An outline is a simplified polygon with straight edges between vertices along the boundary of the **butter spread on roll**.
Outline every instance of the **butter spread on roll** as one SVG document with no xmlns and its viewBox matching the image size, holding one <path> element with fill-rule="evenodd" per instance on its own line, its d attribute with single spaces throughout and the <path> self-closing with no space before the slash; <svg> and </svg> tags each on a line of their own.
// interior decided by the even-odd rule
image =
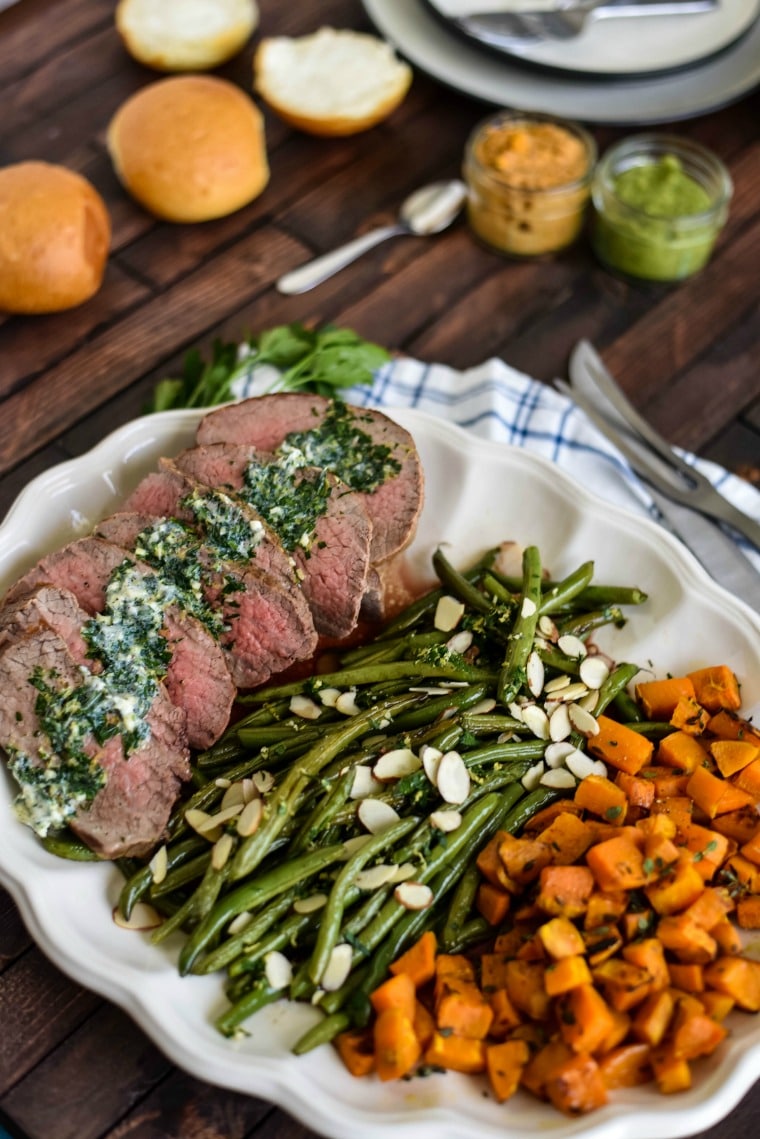
<svg viewBox="0 0 760 1139">
<path fill-rule="evenodd" d="M 297 38 L 283 36 L 266 38 L 261 41 L 254 57 L 254 87 L 264 100 L 284 121 L 308 133 L 326 136 L 348 135 L 368 129 L 389 116 L 403 100 L 411 83 L 412 73 L 408 65 L 397 59 L 391 46 L 376 36 L 324 27 L 315 33 Z"/>
<path fill-rule="evenodd" d="M 133 57 L 145 65 L 161 71 L 206 70 L 217 66 L 229 59 L 243 48 L 258 24 L 259 12 L 255 0 L 119 0 L 115 16 L 116 26 L 126 48 Z"/>
<path fill-rule="evenodd" d="M 250 97 L 237 86 L 219 77 L 188 75 L 161 79 L 136 92 L 116 111 L 108 127 L 107 142 L 116 173 L 128 192 L 152 214 L 173 222 L 198 222 L 224 216 L 241 208 L 258 196 L 267 184 L 269 176 L 262 115 Z"/>
<path fill-rule="evenodd" d="M 107 259 L 111 233 L 110 217 L 101 196 L 85 178 L 65 167 L 40 161 L 27 161 L 0 168 L 0 310 L 20 314 L 50 313 L 74 307 L 88 300 L 100 287 Z"/>
</svg>

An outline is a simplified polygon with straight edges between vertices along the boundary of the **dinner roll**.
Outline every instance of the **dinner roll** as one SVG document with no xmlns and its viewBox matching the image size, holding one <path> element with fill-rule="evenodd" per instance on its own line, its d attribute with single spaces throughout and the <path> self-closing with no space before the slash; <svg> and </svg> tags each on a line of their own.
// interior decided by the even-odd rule
<svg viewBox="0 0 760 1139">
<path fill-rule="evenodd" d="M 300 38 L 272 37 L 262 40 L 254 56 L 254 86 L 268 105 L 285 121 L 306 132 L 326 136 L 348 135 L 368 129 L 387 117 L 403 100 L 411 83 L 412 73 L 410 67 L 397 59 L 390 45 L 377 37 L 352 31 L 324 27 L 315 33 Z"/>
<path fill-rule="evenodd" d="M 110 217 L 101 196 L 84 177 L 64 167 L 39 161 L 28 161 L 0 168 L 0 309 L 12 313 L 49 313 L 79 305 L 92 296 L 101 285 L 109 248 L 111 232 Z"/>
<path fill-rule="evenodd" d="M 231 82 L 210 76 L 173 76 L 154 82 L 130 97 L 116 112 L 108 126 L 107 143 L 117 175 L 128 191 L 149 211 L 159 217 L 173 222 L 198 222 L 223 216 L 243 207 L 261 193 L 269 179 L 262 115 L 249 96 Z"/>
<path fill-rule="evenodd" d="M 125 46 L 132 56 L 145 65 L 163 71 L 206 70 L 220 65 L 242 49 L 258 24 L 259 14 L 255 0 L 120 0 L 116 10 L 116 26 Z"/>
</svg>

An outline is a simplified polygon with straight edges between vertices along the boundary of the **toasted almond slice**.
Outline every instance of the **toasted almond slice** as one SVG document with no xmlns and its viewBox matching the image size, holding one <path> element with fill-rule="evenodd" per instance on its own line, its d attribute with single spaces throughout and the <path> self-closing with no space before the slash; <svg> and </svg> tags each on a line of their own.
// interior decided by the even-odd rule
<svg viewBox="0 0 760 1139">
<path fill-rule="evenodd" d="M 544 693 L 548 695 L 556 693 L 565 688 L 571 683 L 571 678 L 569 674 L 563 673 L 554 677 L 544 685 Z"/>
<path fill-rule="evenodd" d="M 445 802 L 456 805 L 463 803 L 468 797 L 470 790 L 470 774 L 459 752 L 453 750 L 444 754 L 439 763 L 436 778 L 436 785 L 441 796 Z"/>
<path fill-rule="evenodd" d="M 153 884 L 159 884 L 164 881 L 168 872 L 168 853 L 166 845 L 162 845 L 155 853 L 149 863 Z"/>
<path fill-rule="evenodd" d="M 244 931 L 247 926 L 251 923 L 253 915 L 247 911 L 239 913 L 229 924 L 228 929 L 229 934 L 236 935 Z"/>
<path fill-rule="evenodd" d="M 572 773 L 565 768 L 558 768 L 547 771 L 541 776 L 540 781 L 541 785 L 556 789 L 569 789 L 575 787 L 576 781 Z"/>
<path fill-rule="evenodd" d="M 584 658 L 587 654 L 587 649 L 585 643 L 579 638 L 571 634 L 565 634 L 559 637 L 557 644 L 560 650 L 567 656 L 578 658 Z"/>
<path fill-rule="evenodd" d="M 484 698 L 472 707 L 466 710 L 468 715 L 481 715 L 488 714 L 496 708 L 496 700 L 492 698 Z"/>
<path fill-rule="evenodd" d="M 449 694 L 449 690 L 443 687 L 423 686 L 411 686 L 408 691 L 434 696 Z"/>
<path fill-rule="evenodd" d="M 538 624 L 539 631 L 550 641 L 556 642 L 558 635 L 558 630 L 556 624 L 548 615 L 545 614 L 539 617 Z"/>
<path fill-rule="evenodd" d="M 524 706 L 516 701 L 508 703 L 508 710 L 512 718 L 520 722 L 523 722 L 523 712 Z"/>
<path fill-rule="evenodd" d="M 437 772 L 439 764 L 443 754 L 440 750 L 432 746 L 425 744 L 420 751 L 420 756 L 425 773 L 431 783 L 436 784 Z"/>
<path fill-rule="evenodd" d="M 290 985 L 293 975 L 292 965 L 286 956 L 278 951 L 271 951 L 264 956 L 264 969 L 267 982 L 272 989 L 279 990 L 283 989 Z"/>
<path fill-rule="evenodd" d="M 578 704 L 574 703 L 568 705 L 568 710 L 571 723 L 576 730 L 586 737 L 598 734 L 600 730 L 599 724 L 592 714 L 582 708 Z"/>
<path fill-rule="evenodd" d="M 253 773 L 252 780 L 254 787 L 259 794 L 263 795 L 269 792 L 273 787 L 275 783 L 275 778 L 273 774 L 265 770 Z"/>
<path fill-rule="evenodd" d="M 544 710 L 536 705 L 526 705 L 522 711 L 522 717 L 523 721 L 533 735 L 540 739 L 549 739 L 549 720 Z"/>
<path fill-rule="evenodd" d="M 221 870 L 226 864 L 232 851 L 234 843 L 232 836 L 228 833 L 224 833 L 217 840 L 212 848 L 211 857 L 211 861 L 212 865 L 215 870 Z"/>
<path fill-rule="evenodd" d="M 397 866 L 390 864 L 379 864 L 372 867 L 359 871 L 354 880 L 356 886 L 360 889 L 368 891 L 374 891 L 393 881 Z"/>
<path fill-rule="evenodd" d="M 246 777 L 242 780 L 243 800 L 244 805 L 252 801 L 252 800 L 260 797 L 258 789 L 252 777 Z"/>
<path fill-rule="evenodd" d="M 596 761 L 591 757 L 578 749 L 574 749 L 566 758 L 565 765 L 570 772 L 579 780 L 585 779 L 589 775 L 596 774 Z"/>
<path fill-rule="evenodd" d="M 371 840 L 371 833 L 364 835 L 358 835 L 348 839 L 344 840 L 343 845 L 346 859 L 350 858 L 354 854 L 364 846 Z"/>
<path fill-rule="evenodd" d="M 162 924 L 163 918 L 152 906 L 142 902 L 138 902 L 133 906 L 129 920 L 124 916 L 118 906 L 113 909 L 112 914 L 115 924 L 123 929 L 143 931 L 152 929 Z"/>
<path fill-rule="evenodd" d="M 221 789 L 228 789 L 232 785 L 232 781 L 225 777 L 217 777 L 214 781 L 215 786 Z"/>
<path fill-rule="evenodd" d="M 222 797 L 220 805 L 221 809 L 225 810 L 230 807 L 240 805 L 241 807 L 245 804 L 243 781 L 239 780 L 230 784 Z"/>
<path fill-rule="evenodd" d="M 507 577 L 521 577 L 522 569 L 523 547 L 515 541 L 506 541 L 501 544 L 494 563 L 494 568 L 500 573 Z"/>
<path fill-rule="evenodd" d="M 395 869 L 392 881 L 396 883 L 406 881 L 415 876 L 417 869 L 413 863 L 409 862 L 405 862 L 395 867 Z"/>
<path fill-rule="evenodd" d="M 353 800 L 364 799 L 370 796 L 378 793 L 382 789 L 382 785 L 374 776 L 371 768 L 365 765 L 358 765 L 354 770 L 354 776 L 349 798 Z"/>
<path fill-rule="evenodd" d="M 368 798 L 361 801 L 357 812 L 359 820 L 371 834 L 377 834 L 386 830 L 397 822 L 401 816 L 388 804 L 378 799 Z"/>
<path fill-rule="evenodd" d="M 545 765 L 543 760 L 540 760 L 529 769 L 521 779 L 521 783 L 524 788 L 529 791 L 533 790 L 539 786 L 542 777 L 545 771 Z"/>
<path fill-rule="evenodd" d="M 529 655 L 526 664 L 526 677 L 529 690 L 536 698 L 540 695 L 544 687 L 545 670 L 543 662 L 537 651 L 532 651 Z"/>
<path fill-rule="evenodd" d="M 579 706 L 588 712 L 593 713 L 599 701 L 599 690 L 591 689 L 587 694 L 578 701 Z"/>
<path fill-rule="evenodd" d="M 445 645 L 452 652 L 463 654 L 471 647 L 473 640 L 473 634 L 468 630 L 461 630 L 452 636 Z"/>
<path fill-rule="evenodd" d="M 206 812 L 197 808 L 190 808 L 185 811 L 184 818 L 188 825 L 198 833 L 203 834 L 202 828 L 208 826 L 211 818 L 211 816 Z"/>
<path fill-rule="evenodd" d="M 537 612 L 537 607 L 534 601 L 527 596 L 522 598 L 521 609 L 521 616 L 525 618 L 531 617 Z"/>
<path fill-rule="evenodd" d="M 397 748 L 382 754 L 374 765 L 372 772 L 376 780 L 383 782 L 395 781 L 418 770 L 421 766 L 421 760 L 410 748 Z"/>
<path fill-rule="evenodd" d="M 321 988 L 328 992 L 334 991 L 341 987 L 350 974 L 353 956 L 353 952 L 350 945 L 346 943 L 340 943 L 334 947 L 320 981 Z"/>
<path fill-rule="evenodd" d="M 430 887 L 425 884 L 409 880 L 399 884 L 394 891 L 394 896 L 397 902 L 409 910 L 422 910 L 427 908 L 433 903 L 433 893 Z"/>
<path fill-rule="evenodd" d="M 595 774 L 603 777 L 607 777 L 609 773 L 606 764 L 600 758 L 595 761 L 593 774 Z"/>
<path fill-rule="evenodd" d="M 439 810 L 432 813 L 429 818 L 430 823 L 434 828 L 446 833 L 452 832 L 460 826 L 462 822 L 462 817 L 460 812 L 455 810 Z"/>
<path fill-rule="evenodd" d="M 302 694 L 297 694 L 292 696 L 289 704 L 290 710 L 294 715 L 307 720 L 316 720 L 321 716 L 322 710 L 316 702 L 309 697 Z"/>
<path fill-rule="evenodd" d="M 434 628 L 443 632 L 449 632 L 454 630 L 464 614 L 465 608 L 464 604 L 456 598 L 449 595 L 443 595 L 439 600 L 436 607 L 434 618 Z"/>
<path fill-rule="evenodd" d="M 584 683 L 578 682 L 573 682 L 564 689 L 558 694 L 560 698 L 563 702 L 570 703 L 579 700 L 588 694 L 588 688 Z"/>
<path fill-rule="evenodd" d="M 315 912 L 327 905 L 328 897 L 325 893 L 316 893 L 304 898 L 297 899 L 293 904 L 293 909 L 295 912 L 303 915 Z"/>
<path fill-rule="evenodd" d="M 555 768 L 563 766 L 568 755 L 570 755 L 575 749 L 573 745 L 566 741 L 557 741 L 549 744 L 546 748 L 544 754 L 544 759 L 548 767 Z"/>
<path fill-rule="evenodd" d="M 590 689 L 598 690 L 609 676 L 610 670 L 605 660 L 599 656 L 587 656 L 581 663 L 579 671 L 580 677 L 584 684 Z"/>
<path fill-rule="evenodd" d="M 232 819 L 237 817 L 243 809 L 243 805 L 239 803 L 230 806 L 208 817 L 207 821 L 200 824 L 199 830 L 203 835 L 208 835 L 213 831 L 221 827 Z"/>
<path fill-rule="evenodd" d="M 237 822 L 237 833 L 242 837 L 249 837 L 255 833 L 261 821 L 263 813 L 263 807 L 262 800 L 257 798 L 247 804 L 240 815 Z"/>
<path fill-rule="evenodd" d="M 334 707 L 337 711 L 346 716 L 354 716 L 359 714 L 360 710 L 355 701 L 356 692 L 352 691 L 340 693 L 340 695 L 336 700 Z"/>
<path fill-rule="evenodd" d="M 322 704 L 326 707 L 335 707 L 338 699 L 341 695 L 341 690 L 333 687 L 327 687 L 320 690 L 318 693 L 319 698 Z"/>
</svg>

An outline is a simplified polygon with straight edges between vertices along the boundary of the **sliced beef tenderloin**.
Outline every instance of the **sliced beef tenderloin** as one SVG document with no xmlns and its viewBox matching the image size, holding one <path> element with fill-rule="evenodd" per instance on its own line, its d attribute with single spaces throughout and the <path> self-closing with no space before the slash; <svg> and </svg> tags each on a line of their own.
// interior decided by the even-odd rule
<svg viewBox="0 0 760 1139">
<path fill-rule="evenodd" d="M 306 547 L 286 529 L 280 529 L 276 516 L 268 514 L 268 523 L 277 531 L 288 552 L 296 562 L 304 593 L 318 632 L 336 638 L 345 637 L 355 628 L 369 573 L 372 525 L 362 496 L 352 491 L 337 477 L 314 468 L 304 468 L 293 473 L 297 501 L 299 485 L 318 484 L 324 512 L 315 518 L 314 530 Z M 268 509 L 245 478 L 248 467 L 269 465 L 274 457 L 248 445 L 213 444 L 184 451 L 174 461 L 179 469 L 187 472 L 202 483 L 225 486 L 266 515 Z M 276 473 L 273 467 L 271 483 L 275 483 Z"/>
<path fill-rule="evenodd" d="M 98 533 L 134 542 L 134 536 L 156 527 L 158 545 L 179 540 L 177 565 L 192 566 L 197 559 L 200 570 L 202 595 L 215 620 L 216 633 L 234 683 L 241 688 L 253 687 L 266 681 L 271 676 L 312 655 L 318 639 L 310 611 L 302 594 L 255 567 L 221 559 L 217 552 L 206 547 L 193 532 L 170 519 L 152 517 L 148 515 L 120 513 L 98 524 Z M 140 544 L 138 551 L 161 575 L 161 561 L 153 561 L 149 551 Z M 164 530 L 169 535 L 165 542 L 162 536 Z"/>
<path fill-rule="evenodd" d="M 165 684 L 173 703 L 184 710 L 187 718 L 187 731 L 191 746 L 201 749 L 209 747 L 218 739 L 227 726 L 236 690 L 227 662 L 227 656 L 212 635 L 196 617 L 175 605 L 170 605 L 164 611 L 164 632 L 171 652 Z M 79 540 L 44 558 L 20 580 L 8 596 L 7 605 L 36 586 L 49 583 L 70 593 L 88 617 L 103 612 L 106 604 L 106 588 L 113 573 L 126 560 L 136 560 L 122 544 L 96 536 Z"/>
<path fill-rule="evenodd" d="M 160 684 L 147 716 L 150 734 L 127 755 L 123 735 L 114 735 L 101 745 L 90 732 L 81 741 L 81 753 L 104 771 L 105 783 L 88 803 L 74 802 L 74 813 L 67 818 L 65 812 L 71 786 L 56 794 L 69 767 L 61 761 L 38 716 L 39 677 L 52 679 L 58 691 L 81 686 L 84 673 L 59 634 L 47 627 L 6 642 L 0 650 L 0 689 L 13 696 L 0 704 L 0 745 L 8 754 L 22 788 L 20 812 L 42 835 L 67 823 L 100 857 L 109 858 L 146 854 L 161 840 L 182 783 L 190 774 L 184 712 L 172 705 Z M 35 772 L 48 772 L 48 779 L 35 779 Z"/>
<path fill-rule="evenodd" d="M 74 594 L 67 590 L 48 585 L 40 585 L 18 596 L 15 601 L 7 604 L 0 612 L 0 646 L 44 629 L 51 629 L 59 635 L 77 662 L 82 662 L 87 658 L 88 646 L 82 634 L 82 628 L 89 616 L 80 606 Z M 91 661 L 88 666 L 94 671 L 98 666 L 98 661 Z"/>
<path fill-rule="evenodd" d="M 412 437 L 406 430 L 379 411 L 353 407 L 309 393 L 280 393 L 250 399 L 214 410 L 202 419 L 197 432 L 197 444 L 228 443 L 248 443 L 262 451 L 276 451 L 286 441 L 302 447 L 310 463 L 331 469 L 350 486 L 362 494 L 373 525 L 371 561 L 382 561 L 405 548 L 413 537 L 422 506 L 424 489 L 421 463 Z M 376 463 L 385 470 L 385 478 L 373 489 L 366 489 L 375 482 L 369 468 Z M 309 433 L 310 441 L 303 440 L 303 433 Z"/>
</svg>

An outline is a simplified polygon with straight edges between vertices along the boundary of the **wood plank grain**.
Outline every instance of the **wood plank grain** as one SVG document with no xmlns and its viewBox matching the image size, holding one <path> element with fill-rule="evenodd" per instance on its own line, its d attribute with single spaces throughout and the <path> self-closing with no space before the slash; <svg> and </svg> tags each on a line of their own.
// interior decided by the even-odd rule
<svg viewBox="0 0 760 1139">
<path fill-rule="evenodd" d="M 85 1021 L 102 1002 L 100 998 L 76 985 L 50 964 L 36 948 L 26 954 L 4 973 L 0 996 L 0 1023 L 3 1027 L 0 1036 L 0 1097 L 25 1076 L 76 1028 Z"/>
<path fill-rule="evenodd" d="M 140 1101 L 171 1071 L 171 1065 L 123 1012 L 105 1003 L 83 1024 L 0 1099 L 0 1108 L 32 1139 L 95 1139 Z"/>
<path fill-rule="evenodd" d="M 66 50 L 71 44 L 113 22 L 113 0 L 66 0 L 65 18 L 61 18 L 59 0 L 24 0 L 23 10 L 16 5 L 0 16 L 0 89 L 15 82 L 22 76 L 32 72 L 44 64 L 54 54 Z"/>
<path fill-rule="evenodd" d="M 141 376 L 145 369 L 190 344 L 235 305 L 239 305 L 263 291 L 282 270 L 299 259 L 299 246 L 289 237 L 267 227 L 229 249 L 180 282 L 171 294 L 151 300 L 129 313 L 122 321 L 90 339 L 45 373 L 44 377 L 11 396 L 6 402 L 0 428 L 0 468 L 6 471 L 28 455 L 29 448 L 46 444 L 88 412 Z"/>
<path fill-rule="evenodd" d="M 21 956 L 31 946 L 31 938 L 26 930 L 17 907 L 7 892 L 0 887 L 0 973 Z"/>
</svg>

